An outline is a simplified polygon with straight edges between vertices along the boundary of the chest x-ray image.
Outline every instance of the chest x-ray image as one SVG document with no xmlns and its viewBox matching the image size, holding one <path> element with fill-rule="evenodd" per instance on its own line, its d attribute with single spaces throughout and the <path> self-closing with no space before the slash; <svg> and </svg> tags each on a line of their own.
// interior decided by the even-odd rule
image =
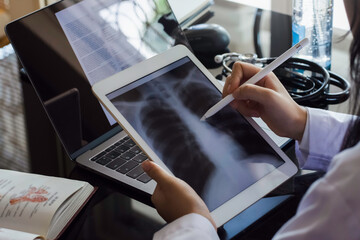
<svg viewBox="0 0 360 240">
<path fill-rule="evenodd" d="M 206 121 L 200 121 L 201 116 L 212 106 L 221 99 L 221 93 L 188 58 L 184 58 L 162 69 L 111 93 L 108 97 L 119 111 L 173 173 L 176 176 L 187 182 L 203 199 L 211 211 L 236 195 L 284 163 L 276 153 L 251 125 L 235 110 L 228 106 Z"/>
</svg>

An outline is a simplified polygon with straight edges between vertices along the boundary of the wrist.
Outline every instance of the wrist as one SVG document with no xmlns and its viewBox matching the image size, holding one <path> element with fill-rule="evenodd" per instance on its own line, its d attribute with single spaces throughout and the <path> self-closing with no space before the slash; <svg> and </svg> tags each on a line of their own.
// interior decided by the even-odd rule
<svg viewBox="0 0 360 240">
<path fill-rule="evenodd" d="M 305 129 L 307 120 L 307 115 L 308 113 L 306 108 L 298 105 L 298 107 L 297 116 L 296 116 L 294 125 L 295 127 L 294 135 L 291 137 L 294 139 L 300 142 L 301 142 L 302 138 L 304 134 Z"/>
</svg>

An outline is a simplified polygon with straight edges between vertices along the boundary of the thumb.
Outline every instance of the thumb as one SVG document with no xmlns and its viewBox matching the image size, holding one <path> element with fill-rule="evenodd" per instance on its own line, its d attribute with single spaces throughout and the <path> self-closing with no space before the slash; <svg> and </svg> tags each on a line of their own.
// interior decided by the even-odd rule
<svg viewBox="0 0 360 240">
<path fill-rule="evenodd" d="M 144 171 L 154 180 L 159 184 L 162 184 L 168 181 L 170 176 L 167 172 L 158 165 L 152 161 L 148 160 L 145 160 L 141 165 Z"/>
</svg>

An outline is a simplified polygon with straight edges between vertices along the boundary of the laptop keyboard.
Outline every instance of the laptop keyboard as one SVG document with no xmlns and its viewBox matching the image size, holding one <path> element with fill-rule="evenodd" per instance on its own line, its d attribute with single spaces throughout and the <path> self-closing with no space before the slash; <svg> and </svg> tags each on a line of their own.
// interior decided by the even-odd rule
<svg viewBox="0 0 360 240">
<path fill-rule="evenodd" d="M 127 136 L 117 142 L 98 154 L 90 159 L 90 160 L 102 165 L 119 173 L 119 174 L 123 174 L 129 177 L 137 180 L 141 182 L 146 183 L 150 181 L 151 179 L 143 170 L 141 166 L 142 162 L 148 159 L 148 158 L 135 143 L 135 142 Z"/>
</svg>

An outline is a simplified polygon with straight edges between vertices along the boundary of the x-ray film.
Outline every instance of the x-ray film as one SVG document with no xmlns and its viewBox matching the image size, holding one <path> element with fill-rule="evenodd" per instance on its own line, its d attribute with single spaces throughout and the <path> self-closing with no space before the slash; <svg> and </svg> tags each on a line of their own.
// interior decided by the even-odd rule
<svg viewBox="0 0 360 240">
<path fill-rule="evenodd" d="M 189 58 L 185 57 L 169 65 L 107 95 L 107 97 L 130 124 L 172 172 L 176 176 L 182 179 L 192 186 L 205 202 L 211 211 L 238 194 L 284 163 L 284 162 L 272 148 L 249 123 L 240 113 L 228 106 L 215 115 L 204 122 L 200 121 L 201 116 L 212 106 L 221 99 L 221 93 L 206 77 Z"/>
</svg>

